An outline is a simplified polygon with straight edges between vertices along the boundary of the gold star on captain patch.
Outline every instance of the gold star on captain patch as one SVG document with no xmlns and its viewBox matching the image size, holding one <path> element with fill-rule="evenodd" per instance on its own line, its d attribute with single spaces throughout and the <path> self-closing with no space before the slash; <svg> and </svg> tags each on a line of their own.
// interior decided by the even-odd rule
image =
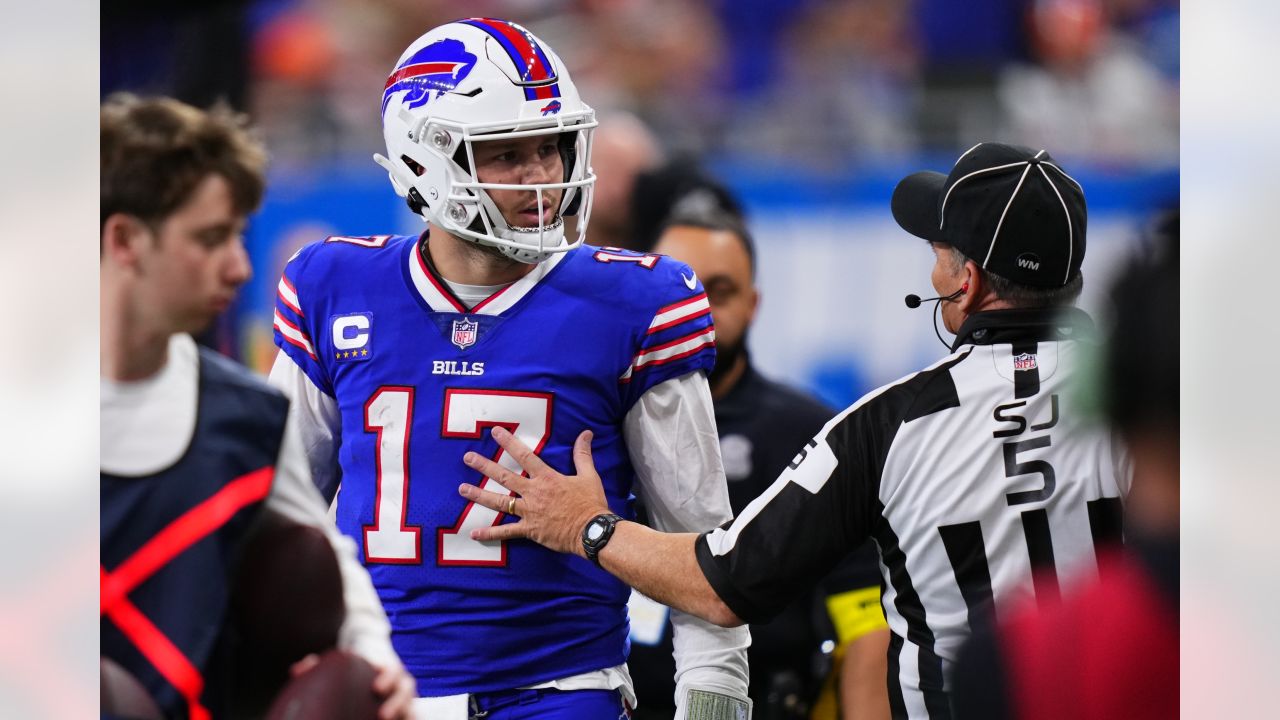
<svg viewBox="0 0 1280 720">
<path fill-rule="evenodd" d="M 366 356 L 370 353 L 369 352 L 367 348 L 361 350 L 361 354 L 362 356 Z"/>
</svg>

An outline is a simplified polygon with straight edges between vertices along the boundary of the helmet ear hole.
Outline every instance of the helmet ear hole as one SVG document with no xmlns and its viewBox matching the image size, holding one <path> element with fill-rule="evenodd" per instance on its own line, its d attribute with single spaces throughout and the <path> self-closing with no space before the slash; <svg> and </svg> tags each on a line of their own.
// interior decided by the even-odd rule
<svg viewBox="0 0 1280 720">
<path fill-rule="evenodd" d="M 415 175 L 422 176 L 425 172 L 425 168 L 407 155 L 401 155 L 401 159 Z"/>
<path fill-rule="evenodd" d="M 453 162 L 459 166 L 467 174 L 472 174 L 472 170 L 470 166 L 465 146 L 465 143 L 460 143 L 453 156 Z"/>
</svg>

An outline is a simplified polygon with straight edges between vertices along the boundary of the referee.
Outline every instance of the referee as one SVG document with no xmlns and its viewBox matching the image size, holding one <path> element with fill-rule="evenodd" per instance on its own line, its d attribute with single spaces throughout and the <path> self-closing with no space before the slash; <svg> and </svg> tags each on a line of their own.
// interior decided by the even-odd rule
<svg viewBox="0 0 1280 720">
<path fill-rule="evenodd" d="M 1128 487 L 1127 459 L 1105 430 L 1087 423 L 1070 390 L 1093 323 L 1072 307 L 1081 290 L 1087 214 L 1083 190 L 1045 151 L 984 142 L 962 155 L 948 175 L 925 171 L 908 176 L 894 189 L 893 216 L 905 230 L 928 241 L 935 258 L 931 277 L 945 328 L 957 335 L 948 355 L 923 370 L 872 392 L 828 422 L 763 494 L 730 523 L 706 534 L 663 534 L 609 514 L 590 457 L 590 433 L 583 433 L 575 450 L 576 477 L 561 476 L 500 428 L 492 433 L 532 476 L 524 478 L 470 452 L 464 461 L 522 495 L 512 510 L 522 521 L 477 531 L 473 537 L 488 540 L 528 537 L 551 548 L 587 557 L 650 597 L 726 626 L 768 619 L 870 536 L 878 545 L 885 585 L 882 601 L 891 633 L 888 661 L 890 705 L 896 718 L 950 718 L 945 677 L 971 627 L 990 611 L 1002 615 L 1025 600 L 1052 601 L 1064 584 L 1081 582 L 1097 575 L 1096 548 L 1116 541 L 1121 535 L 1121 499 Z M 488 507 L 506 509 L 508 498 L 464 484 L 459 493 Z"/>
<path fill-rule="evenodd" d="M 731 507 L 735 516 L 771 485 L 795 454 L 836 412 L 807 394 L 763 376 L 752 363 L 747 342 L 761 297 L 755 282 L 756 258 L 754 239 L 738 215 L 700 205 L 674 209 L 651 251 L 685 262 L 700 278 L 709 300 L 716 331 L 716 363 L 708 376 Z M 864 714 L 852 716 L 869 720 L 889 715 L 883 678 L 887 628 L 879 605 L 880 581 L 874 546 L 866 542 L 817 587 L 798 594 L 767 623 L 752 625 L 748 660 L 753 716 L 759 720 L 808 719 L 817 699 L 828 704 L 828 716 L 836 714 L 836 692 L 824 681 L 833 669 L 849 669 L 850 685 L 838 702 L 856 707 Z M 638 705 L 632 717 L 637 720 L 671 719 L 675 713 L 675 671 L 668 608 L 636 593 L 630 601 L 631 649 L 626 663 L 634 681 Z M 830 658 L 820 650 L 824 640 L 840 640 Z M 637 520 L 644 522 L 643 502 L 637 501 Z"/>
</svg>

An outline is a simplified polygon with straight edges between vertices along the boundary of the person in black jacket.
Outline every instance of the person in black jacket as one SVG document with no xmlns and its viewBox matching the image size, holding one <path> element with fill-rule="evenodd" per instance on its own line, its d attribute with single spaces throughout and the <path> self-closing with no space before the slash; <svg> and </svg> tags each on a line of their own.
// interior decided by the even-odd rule
<svg viewBox="0 0 1280 720">
<path fill-rule="evenodd" d="M 754 242 L 745 224 L 732 214 L 713 207 L 678 208 L 659 233 L 653 252 L 669 255 L 688 264 L 700 277 L 711 305 L 716 331 L 717 357 L 709 378 L 731 506 L 736 515 L 767 488 L 809 439 L 835 414 L 833 410 L 805 393 L 761 375 L 751 363 L 746 341 L 761 297 L 755 283 L 756 256 Z M 841 698 L 843 704 L 855 703 L 865 713 L 854 717 L 887 717 L 887 694 L 883 691 L 884 655 L 888 634 L 879 604 L 879 579 L 873 547 L 869 544 L 829 576 L 823 587 L 800 595 L 770 622 L 751 625 L 752 643 L 749 652 L 750 692 L 755 720 L 808 717 L 830 665 L 831 644 L 824 653 L 824 642 L 842 640 L 836 656 L 843 657 L 852 646 L 855 655 L 870 659 L 874 678 L 871 697 Z M 635 718 L 670 718 L 675 710 L 671 641 L 667 607 L 636 593 L 632 599 L 632 649 L 628 662 L 640 701 Z M 884 711 L 868 715 L 878 704 Z"/>
</svg>

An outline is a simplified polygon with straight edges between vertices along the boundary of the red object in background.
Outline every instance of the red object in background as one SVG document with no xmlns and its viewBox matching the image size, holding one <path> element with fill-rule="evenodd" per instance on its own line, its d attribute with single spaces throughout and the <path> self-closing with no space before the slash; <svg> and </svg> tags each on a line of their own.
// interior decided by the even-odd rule
<svg viewBox="0 0 1280 720">
<path fill-rule="evenodd" d="M 1105 22 L 1104 11 L 1100 0 L 1037 0 L 1029 7 L 1027 19 L 1032 47 L 1040 58 L 1047 64 L 1068 67 L 1079 67 L 1087 63 L 1096 53 L 1101 40 Z"/>
<path fill-rule="evenodd" d="M 1057 605 L 1019 616 L 1002 629 L 999 648 L 1004 658 L 1013 717 L 1041 720 L 1154 720 L 1179 717 L 1179 621 L 1177 609 L 1161 592 L 1150 575 L 1133 559 L 1117 554 L 1100 560 L 1100 580 Z"/>
<path fill-rule="evenodd" d="M 304 12 L 284 13 L 267 23 L 255 36 L 253 42 L 253 68 L 256 75 L 285 81 L 308 87 L 321 87 L 333 68 L 337 58 L 337 52 L 332 34 L 324 22 Z"/>
</svg>

